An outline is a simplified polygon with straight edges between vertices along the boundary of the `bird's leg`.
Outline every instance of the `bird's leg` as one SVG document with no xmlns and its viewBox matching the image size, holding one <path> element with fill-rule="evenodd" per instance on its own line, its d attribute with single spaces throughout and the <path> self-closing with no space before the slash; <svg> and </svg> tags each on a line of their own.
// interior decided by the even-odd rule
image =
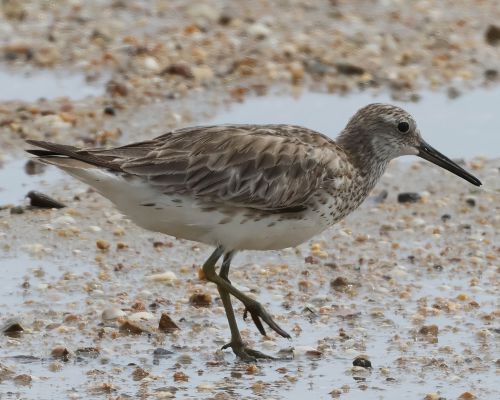
<svg viewBox="0 0 500 400">
<path fill-rule="evenodd" d="M 220 245 L 203 265 L 203 271 L 207 279 L 213 283 L 217 284 L 218 288 L 230 293 L 242 302 L 252 317 L 261 334 L 265 335 L 266 333 L 260 320 L 261 319 L 272 329 L 280 335 L 286 338 L 290 338 L 291 336 L 279 326 L 265 310 L 260 303 L 246 295 L 234 287 L 225 279 L 216 274 L 215 269 L 215 264 L 220 257 L 225 251 Z"/>
<path fill-rule="evenodd" d="M 244 343 L 241 337 L 237 324 L 233 308 L 231 302 L 230 293 L 218 285 L 218 290 L 225 309 L 231 333 L 231 341 L 222 347 L 222 349 L 231 348 L 235 354 L 243 360 L 248 361 L 254 361 L 259 358 L 272 359 L 274 358 L 255 350 L 248 348 Z M 229 268 L 234 252 L 229 252 L 224 255 L 224 259 L 218 276 L 230 284 L 228 277 Z"/>
</svg>

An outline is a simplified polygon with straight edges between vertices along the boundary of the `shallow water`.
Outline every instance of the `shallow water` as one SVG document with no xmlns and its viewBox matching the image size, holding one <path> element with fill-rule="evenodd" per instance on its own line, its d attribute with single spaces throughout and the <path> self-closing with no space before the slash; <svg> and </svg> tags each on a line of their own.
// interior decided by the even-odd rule
<svg viewBox="0 0 500 400">
<path fill-rule="evenodd" d="M 214 309 L 218 302 L 206 310 L 197 310 L 182 303 L 176 310 L 167 303 L 166 307 L 181 325 L 181 334 L 176 339 L 168 335 L 110 336 L 98 337 L 101 310 L 125 293 L 130 297 L 120 306 L 126 309 L 135 298 L 142 298 L 148 304 L 163 296 L 172 302 L 188 298 L 186 285 L 195 278 L 182 275 L 176 268 L 180 265 L 201 264 L 209 250 L 194 251 L 191 243 L 178 242 L 164 253 L 149 252 L 154 235 L 129 226 L 132 251 L 123 253 L 95 254 L 95 240 L 112 231 L 114 226 L 108 220 L 109 204 L 89 210 L 87 201 L 82 200 L 81 208 L 90 214 L 73 222 L 83 233 L 76 238 L 57 237 L 56 232 L 45 227 L 53 224 L 66 210 L 34 214 L 35 222 L 28 221 L 27 214 L 9 217 L 5 210 L 0 222 L 9 221 L 15 227 L 17 219 L 38 225 L 19 245 L 12 245 L 7 235 L 23 236 L 23 228 L 8 230 L 0 226 L 0 238 L 5 250 L 0 253 L 0 273 L 3 277 L 0 295 L 0 323 L 10 316 L 20 316 L 29 330 L 19 339 L 0 338 L 0 363 L 34 378 L 30 386 L 18 386 L 9 381 L 0 382 L 0 393 L 8 393 L 5 398 L 49 399 L 110 397 L 120 395 L 135 398 L 159 398 L 168 391 L 176 394 L 174 398 L 207 399 L 219 395 L 221 399 L 329 399 L 331 390 L 344 388 L 340 399 L 423 399 L 426 393 L 439 392 L 447 399 L 454 399 L 466 391 L 472 391 L 482 399 L 498 399 L 498 368 L 495 363 L 500 354 L 491 337 L 499 334 L 481 317 L 499 307 L 494 265 L 477 268 L 446 267 L 443 271 L 429 272 L 407 262 L 407 253 L 430 246 L 437 255 L 443 248 L 466 247 L 453 242 L 462 235 L 428 241 L 426 233 L 418 230 L 404 231 L 407 249 L 396 252 L 397 265 L 383 266 L 397 284 L 383 278 L 376 268 L 355 271 L 345 265 L 356 265 L 361 254 L 367 259 L 383 260 L 390 251 L 385 242 L 373 250 L 368 243 L 361 251 L 352 247 L 352 237 L 331 237 L 338 227 L 318 239 L 332 245 L 332 254 L 343 246 L 353 250 L 340 253 L 344 265 L 334 270 L 309 266 L 292 251 L 242 254 L 236 259 L 234 271 L 247 268 L 250 278 L 240 275 L 234 280 L 242 285 L 258 285 L 258 298 L 273 314 L 286 316 L 283 326 L 289 331 L 297 322 L 303 330 L 291 340 L 273 339 L 265 345 L 250 322 L 243 323 L 238 312 L 238 324 L 249 331 L 256 348 L 271 354 L 288 347 L 302 348 L 323 345 L 324 355 L 315 360 L 302 354 L 293 360 L 258 363 L 258 371 L 252 374 L 227 351 L 222 362 L 213 353 L 229 336 L 224 315 Z M 439 94 L 430 94 L 419 103 L 404 104 L 416 117 L 427 140 L 451 157 L 469 157 L 481 154 L 498 158 L 500 136 L 495 134 L 499 120 L 491 102 L 500 102 L 500 90 L 475 92 L 455 100 L 448 100 Z M 389 101 L 383 96 L 375 97 L 365 94 L 342 97 L 310 93 L 299 98 L 267 97 L 251 99 L 220 114 L 208 123 L 295 123 L 335 135 L 357 107 L 373 101 Z M 70 182 L 70 190 L 62 190 L 69 197 L 76 184 L 53 167 L 29 176 L 24 169 L 26 159 L 8 160 L 0 169 L 0 204 L 21 204 L 28 190 L 39 190 L 49 195 L 62 192 L 61 182 Z M 412 320 L 424 301 L 428 308 L 441 297 L 455 301 L 460 293 L 466 293 L 480 304 L 480 311 L 442 312 L 426 316 L 424 323 L 439 325 L 438 343 L 432 343 L 415 335 L 419 325 Z M 348 228 L 381 240 L 378 231 L 384 215 L 374 214 L 369 200 L 361 207 L 359 219 L 350 220 Z M 290 271 L 286 277 L 286 290 L 295 293 L 290 310 L 280 306 L 285 300 L 282 280 L 262 277 L 257 266 L 288 264 Z M 78 347 L 97 346 L 101 352 L 97 358 L 73 357 L 67 363 L 50 359 L 50 350 L 57 345 L 63 345 L 74 352 Z M 182 279 L 183 286 L 167 287 L 152 283 L 144 277 L 160 265 L 172 270 Z M 354 296 L 333 291 L 327 282 L 340 275 L 361 286 Z M 368 354 L 373 366 L 371 370 L 352 372 L 352 360 L 359 354 Z M 352 316 L 323 316 L 317 311 L 322 306 L 353 310 Z M 304 293 L 304 302 L 298 289 L 305 268 L 309 271 L 314 293 Z M 393 221 L 413 215 L 411 210 L 402 208 L 387 213 L 387 220 Z M 135 381 L 132 374 L 137 365 L 151 373 L 145 380 Z M 83 327 L 62 320 L 68 313 L 81 317 Z M 118 261 L 131 269 L 124 275 L 111 272 Z M 172 375 L 180 370 L 189 376 L 189 382 L 175 382 Z M 152 356 L 157 347 L 173 352 L 162 359 Z M 109 393 L 93 391 L 107 382 L 113 386 Z M 398 292 L 403 289 L 411 293 L 410 300 L 400 300 Z M 38 242 L 51 251 L 33 254 Z M 310 305 L 317 314 L 308 318 L 304 305 Z M 486 232 L 484 239 L 494 242 L 499 236 Z M 102 225 L 102 232 L 87 229 L 87 225 Z M 339 339 L 340 328 L 351 337 L 343 341 Z M 45 329 L 48 323 L 59 323 L 63 328 Z M 113 276 L 107 280 L 98 278 L 103 270 Z M 33 329 L 35 320 L 45 321 L 41 328 Z M 486 245 L 478 241 L 480 252 L 487 253 Z M 308 254 L 308 244 L 299 247 L 303 255 Z M 487 326 L 484 341 L 477 334 Z M 438 214 L 425 217 L 436 224 Z M 106 214 L 92 215 L 103 207 Z M 413 186 L 426 188 L 421 180 Z M 469 286 L 472 278 L 478 281 L 474 287 Z M 213 285 L 200 283 L 214 292 Z M 472 219 L 456 212 L 460 219 Z M 29 289 L 21 287 L 27 280 Z M 158 319 L 161 310 L 153 312 Z M 478 120 L 482 129 L 474 127 Z M 427 212 L 424 205 L 419 212 Z"/>
<path fill-rule="evenodd" d="M 63 177 L 63 173 L 56 168 L 44 168 L 35 174 L 27 174 L 26 167 L 27 158 L 19 158 L 14 160 L 9 160 L 0 166 L 0 206 L 10 204 L 18 205 L 22 202 L 26 195 L 31 190 L 46 191 L 50 188 Z"/>
<path fill-rule="evenodd" d="M 365 92 L 343 96 L 315 93 L 305 93 L 294 98 L 281 96 L 269 96 L 250 98 L 243 103 L 230 106 L 228 110 L 219 114 L 209 122 L 210 124 L 231 123 L 280 123 L 301 125 L 328 135 L 333 138 L 342 130 L 349 119 L 359 108 L 374 102 L 385 102 L 401 106 L 414 116 L 425 140 L 448 156 L 456 158 L 479 156 L 500 157 L 500 88 L 496 87 L 492 89 L 480 89 L 451 100 L 444 93 L 424 92 L 420 101 L 415 103 L 393 101 L 387 94 L 375 95 Z"/>
<path fill-rule="evenodd" d="M 5 70 L 0 70 L 0 101 L 24 101 L 31 102 L 42 98 L 51 99 L 62 97 L 67 97 L 75 100 L 79 100 L 91 96 L 98 96 L 104 94 L 104 86 L 103 79 L 99 79 L 94 82 L 88 82 L 83 74 L 73 74 L 65 73 L 49 70 L 22 73 Z"/>
</svg>

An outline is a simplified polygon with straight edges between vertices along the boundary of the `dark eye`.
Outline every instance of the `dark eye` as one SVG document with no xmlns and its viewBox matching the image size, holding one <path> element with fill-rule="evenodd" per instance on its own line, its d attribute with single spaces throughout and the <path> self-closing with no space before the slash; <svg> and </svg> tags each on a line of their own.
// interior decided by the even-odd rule
<svg viewBox="0 0 500 400">
<path fill-rule="evenodd" d="M 409 132 L 408 131 L 410 127 L 408 123 L 409 122 L 400 122 L 398 125 L 398 130 L 403 133 Z"/>
</svg>

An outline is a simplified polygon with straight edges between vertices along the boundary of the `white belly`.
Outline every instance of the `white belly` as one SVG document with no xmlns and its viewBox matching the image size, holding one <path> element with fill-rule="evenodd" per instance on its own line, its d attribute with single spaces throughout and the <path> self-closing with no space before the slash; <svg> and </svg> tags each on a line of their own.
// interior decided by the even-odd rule
<svg viewBox="0 0 500 400">
<path fill-rule="evenodd" d="M 177 237 L 213 245 L 220 245 L 229 250 L 262 250 L 279 249 L 295 246 L 321 232 L 328 226 L 314 213 L 303 215 L 301 219 L 288 219 L 285 214 L 268 214 L 257 219 L 249 215 L 248 209 L 235 209 L 225 213 L 213 208 L 207 210 L 199 201 L 186 196 L 166 195 L 140 180 L 126 180 L 119 176 L 97 169 L 90 170 L 68 171 L 72 175 L 90 185 L 115 204 L 119 210 L 135 223 L 143 228 Z"/>
</svg>

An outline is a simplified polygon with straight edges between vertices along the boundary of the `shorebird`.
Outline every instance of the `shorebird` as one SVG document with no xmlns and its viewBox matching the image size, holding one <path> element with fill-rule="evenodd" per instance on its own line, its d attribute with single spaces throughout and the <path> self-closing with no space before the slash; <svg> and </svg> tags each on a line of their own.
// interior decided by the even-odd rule
<svg viewBox="0 0 500 400">
<path fill-rule="evenodd" d="M 264 322 L 279 335 L 290 339 L 289 334 L 279 326 L 261 304 L 233 286 L 228 277 L 231 261 L 237 251 L 281 249 L 298 245 L 336 223 L 359 206 L 368 195 L 384 172 L 390 160 L 403 155 L 417 155 L 453 173 L 477 186 L 482 185 L 478 179 L 432 147 L 423 140 L 412 116 L 399 107 L 383 104 L 370 104 L 356 112 L 335 141 L 322 134 L 303 127 L 290 125 L 227 125 L 190 127 L 171 131 L 153 139 L 113 148 L 83 148 L 35 140 L 26 141 L 44 150 L 27 150 L 42 162 L 56 166 L 92 187 L 115 204 L 120 211 L 138 225 L 146 229 L 215 246 L 215 250 L 202 267 L 207 280 L 216 284 L 227 316 L 232 339 L 222 348 L 231 348 L 241 359 L 273 358 L 247 346 L 241 338 L 231 302 L 231 295 L 243 303 L 259 331 L 265 335 Z M 222 256 L 223 260 L 218 275 L 214 266 Z"/>
</svg>

